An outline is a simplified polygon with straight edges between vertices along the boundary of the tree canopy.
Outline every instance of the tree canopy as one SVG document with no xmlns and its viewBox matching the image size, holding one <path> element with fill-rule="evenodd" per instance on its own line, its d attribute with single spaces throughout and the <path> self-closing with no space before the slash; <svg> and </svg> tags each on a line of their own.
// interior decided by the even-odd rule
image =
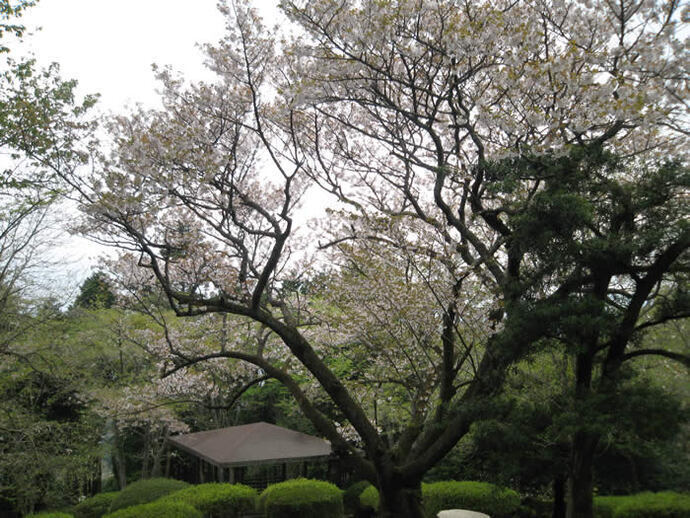
<svg viewBox="0 0 690 518">
<path fill-rule="evenodd" d="M 390 0 L 282 1 L 281 8 L 300 34 L 278 42 L 245 3 L 238 1 L 220 6 L 229 23 L 226 38 L 205 50 L 216 81 L 189 85 L 169 69 L 159 69 L 164 108 L 114 118 L 109 127 L 115 147 L 89 177 L 65 175 L 81 193 L 85 232 L 123 250 L 112 271 L 133 302 L 145 308 L 167 331 L 147 344 L 170 378 L 204 361 L 214 369 L 232 359 L 241 381 L 272 377 L 286 386 L 315 428 L 379 487 L 381 516 L 420 517 L 420 480 L 479 420 L 502 415 L 496 399 L 513 365 L 546 347 L 566 347 L 576 363 L 572 393 L 581 406 L 619 390 L 626 360 L 655 353 L 687 362 L 686 354 L 637 347 L 641 334 L 659 324 L 687 316 L 687 265 L 690 230 L 684 214 L 687 194 L 687 48 L 679 33 L 680 15 L 678 2 L 545 0 L 536 2 Z M 588 517 L 592 514 L 592 459 L 601 435 L 584 420 L 571 436 L 569 515 Z M 150 307 L 150 294 L 161 292 L 177 316 L 190 318 L 190 327 L 170 327 L 160 306 Z M 329 211 L 312 203 L 317 188 L 332 200 Z M 318 224 L 306 231 L 304 212 L 319 211 Z M 326 413 L 315 401 L 327 398 L 335 411 Z M 303 278 L 311 284 L 307 294 L 297 287 Z"/>
</svg>

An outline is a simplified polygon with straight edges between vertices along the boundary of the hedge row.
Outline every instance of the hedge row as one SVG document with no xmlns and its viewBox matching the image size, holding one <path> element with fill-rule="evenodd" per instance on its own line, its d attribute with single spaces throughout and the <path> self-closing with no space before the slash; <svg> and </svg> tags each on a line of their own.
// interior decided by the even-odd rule
<svg viewBox="0 0 690 518">
<path fill-rule="evenodd" d="M 656 493 L 647 492 L 628 496 L 611 496 L 595 497 L 594 502 L 594 513 L 596 518 L 685 518 L 690 517 L 690 494 L 683 494 L 668 491 Z"/>
<path fill-rule="evenodd" d="M 425 518 L 435 518 L 439 511 L 446 509 L 463 509 L 477 511 L 487 514 L 493 518 L 499 518 L 508 517 L 516 513 L 520 505 L 520 497 L 515 491 L 484 482 L 458 481 L 443 481 L 427 484 L 422 484 L 422 494 Z M 363 506 L 378 509 L 378 490 L 372 486 L 365 489 L 360 496 L 360 501 Z"/>
<path fill-rule="evenodd" d="M 105 515 L 108 518 L 203 518 L 202 512 L 188 504 L 179 502 L 158 500 L 150 503 L 136 505 L 118 510 L 112 513 Z"/>
<path fill-rule="evenodd" d="M 303 479 L 294 479 L 269 486 L 263 492 L 259 500 L 259 509 L 264 513 L 266 518 L 321 518 L 325 517 L 334 518 L 342 518 L 344 514 L 342 491 L 332 484 L 324 481 Z"/>
<path fill-rule="evenodd" d="M 161 501 L 186 503 L 201 511 L 207 518 L 237 518 L 243 513 L 254 510 L 257 498 L 257 490 L 241 484 L 208 483 L 189 487 L 175 492 L 163 497 Z"/>
<path fill-rule="evenodd" d="M 112 502 L 119 496 L 119 492 L 108 492 L 104 493 L 100 493 L 84 500 L 75 506 L 72 511 L 75 517 L 76 518 L 100 518 L 109 512 Z"/>
<path fill-rule="evenodd" d="M 152 478 L 138 481 L 129 485 L 124 489 L 118 493 L 111 503 L 109 510 L 111 513 L 118 510 L 155 501 L 162 497 L 190 486 L 188 483 L 178 480 L 163 478 Z"/>
</svg>

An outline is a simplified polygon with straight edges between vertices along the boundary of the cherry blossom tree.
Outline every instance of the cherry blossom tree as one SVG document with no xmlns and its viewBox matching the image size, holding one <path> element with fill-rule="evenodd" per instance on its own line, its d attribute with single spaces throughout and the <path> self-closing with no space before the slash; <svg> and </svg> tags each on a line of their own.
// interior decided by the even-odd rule
<svg viewBox="0 0 690 518">
<path fill-rule="evenodd" d="M 256 14 L 238 1 L 221 9 L 228 19 L 227 38 L 206 50 L 216 82 L 188 85 L 168 69 L 159 70 L 164 108 L 116 118 L 110 126 L 115 151 L 86 183 L 74 180 L 82 193 L 87 232 L 125 251 L 119 273 L 132 286 L 161 291 L 178 317 L 232 315 L 232 334 L 191 342 L 168 332 L 161 343 L 168 354 L 167 374 L 219 357 L 250 364 L 257 374 L 282 381 L 314 426 L 380 490 L 382 516 L 422 517 L 420 479 L 469 429 L 472 423 L 497 411 L 492 404 L 510 367 L 549 338 L 578 342 L 590 352 L 578 356 L 578 395 L 591 392 L 594 353 L 613 350 L 604 363 L 605 379 L 615 380 L 633 337 L 645 326 L 636 324 L 662 283 L 683 286 L 668 276 L 686 253 L 689 236 L 676 211 L 683 194 L 680 165 L 655 200 L 637 197 L 630 218 L 667 225 L 669 232 L 652 247 L 648 239 L 612 269 L 565 246 L 568 232 L 584 250 L 599 233 L 604 244 L 636 235 L 633 226 L 616 226 L 624 203 L 615 193 L 646 177 L 665 177 L 653 161 L 669 153 L 683 161 L 687 146 L 686 109 L 687 49 L 677 37 L 678 4 L 643 0 L 614 3 L 603 1 L 480 2 L 408 0 L 285 2 L 281 5 L 300 34 L 280 43 L 264 29 Z M 619 316 L 606 335 L 576 336 L 558 324 L 567 321 L 569 302 L 587 299 L 593 292 L 602 312 L 615 306 Z M 570 515 L 591 517 L 591 448 L 597 437 L 573 440 Z M 333 206 L 313 229 L 305 232 L 304 215 L 317 192 L 330 193 Z M 313 404 L 317 393 L 327 396 L 343 418 L 340 423 Z M 380 401 L 386 413 L 400 411 L 392 428 L 379 419 Z M 353 367 L 349 376 L 334 357 L 345 358 Z M 348 440 L 352 433 L 363 448 L 364 456 Z M 389 408 L 376 391 L 385 385 Z M 593 193 L 601 204 L 581 205 Z M 542 233 L 534 223 L 543 217 L 548 224 Z M 579 197 L 569 207 L 566 188 Z"/>
</svg>

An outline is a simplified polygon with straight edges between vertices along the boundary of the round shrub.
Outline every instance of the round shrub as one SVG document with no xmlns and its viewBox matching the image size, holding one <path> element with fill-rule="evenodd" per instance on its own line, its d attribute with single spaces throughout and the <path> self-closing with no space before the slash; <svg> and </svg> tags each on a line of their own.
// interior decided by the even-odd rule
<svg viewBox="0 0 690 518">
<path fill-rule="evenodd" d="M 593 500 L 593 513 L 595 518 L 613 518 L 615 511 L 619 505 L 632 497 L 629 496 L 596 496 Z"/>
<path fill-rule="evenodd" d="M 82 501 L 73 508 L 73 513 L 76 518 L 100 518 L 109 512 L 109 509 L 113 501 L 119 494 L 119 492 L 107 492 L 97 494 Z"/>
<path fill-rule="evenodd" d="M 615 509 L 613 514 L 613 518 L 686 518 L 690 516 L 690 494 L 683 494 L 668 491 L 670 492 L 650 493 L 642 493 L 625 498 Z"/>
<path fill-rule="evenodd" d="M 520 506 L 520 498 L 517 492 L 488 483 L 467 481 L 443 481 L 429 484 L 423 484 L 422 489 L 425 517 L 435 518 L 440 510 L 453 508 L 470 510 L 484 513 L 494 518 L 508 517 L 516 512 Z"/>
<path fill-rule="evenodd" d="M 246 512 L 254 510 L 258 494 L 255 489 L 241 484 L 213 483 L 208 483 L 188 487 L 165 496 L 159 501 L 172 502 L 183 502 L 191 505 L 200 511 L 206 516 L 213 518 L 235 518 Z"/>
<path fill-rule="evenodd" d="M 510 516 L 516 513 L 520 506 L 520 497 L 515 491 L 484 482 L 458 481 L 443 481 L 427 484 L 422 484 L 422 494 L 425 518 L 436 518 L 439 511 L 446 509 L 462 509 L 475 511 L 487 514 L 493 518 L 501 518 Z M 360 496 L 360 501 L 363 506 L 378 510 L 379 491 L 373 486 L 364 490 Z"/>
<path fill-rule="evenodd" d="M 370 482 L 366 481 L 359 481 L 350 485 L 343 493 L 343 502 L 345 511 L 351 514 L 356 514 L 361 505 L 360 504 L 360 495 L 367 488 L 372 486 Z"/>
<path fill-rule="evenodd" d="M 186 488 L 190 485 L 185 482 L 172 479 L 160 478 L 154 478 L 150 479 L 145 479 L 131 484 L 121 491 L 112 502 L 109 511 L 112 512 L 132 506 L 151 502 L 161 497 L 176 491 Z"/>
<path fill-rule="evenodd" d="M 202 512 L 188 504 L 177 502 L 154 501 L 154 502 L 127 507 L 106 515 L 104 518 L 203 518 Z"/>
<path fill-rule="evenodd" d="M 322 518 L 326 516 L 330 518 L 342 518 L 344 514 L 342 492 L 334 485 L 324 481 L 304 479 L 294 479 L 269 486 L 265 489 L 260 498 L 260 505 L 265 514 L 266 518 Z"/>
<path fill-rule="evenodd" d="M 372 485 L 370 485 L 362 491 L 359 498 L 361 506 L 368 508 L 373 509 L 377 511 L 379 506 L 379 494 L 377 488 Z"/>
</svg>

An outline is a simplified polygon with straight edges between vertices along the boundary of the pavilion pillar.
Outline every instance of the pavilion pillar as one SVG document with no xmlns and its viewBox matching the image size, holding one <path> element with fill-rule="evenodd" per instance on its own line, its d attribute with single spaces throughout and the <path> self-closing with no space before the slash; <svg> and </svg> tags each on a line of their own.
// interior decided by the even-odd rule
<svg viewBox="0 0 690 518">
<path fill-rule="evenodd" d="M 224 482 L 224 468 L 220 466 L 217 467 L 217 472 L 218 482 Z"/>
<path fill-rule="evenodd" d="M 229 473 L 228 482 L 232 484 L 236 483 L 235 482 L 235 468 L 233 467 L 231 467 L 228 469 Z"/>
</svg>

